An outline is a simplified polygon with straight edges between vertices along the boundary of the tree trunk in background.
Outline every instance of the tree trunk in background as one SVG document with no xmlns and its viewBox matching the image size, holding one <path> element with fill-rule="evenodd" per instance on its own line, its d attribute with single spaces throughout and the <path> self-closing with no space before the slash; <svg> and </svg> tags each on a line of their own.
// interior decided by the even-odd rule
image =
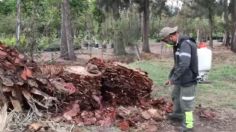
<svg viewBox="0 0 236 132">
<path fill-rule="evenodd" d="M 223 44 L 224 45 L 227 47 L 230 47 L 230 32 L 229 31 L 225 31 L 224 39 Z"/>
<path fill-rule="evenodd" d="M 201 30 L 197 29 L 197 40 L 196 38 L 197 45 L 200 41 L 200 31 Z"/>
<path fill-rule="evenodd" d="M 232 3 L 233 1 L 233 7 L 232 16 L 233 20 L 232 18 L 233 22 L 234 28 L 234 33 L 232 35 L 232 39 L 231 50 L 236 53 L 236 4 L 235 0 L 231 0 Z"/>
<path fill-rule="evenodd" d="M 76 58 L 74 51 L 73 41 L 72 30 L 71 20 L 70 16 L 70 12 L 69 1 L 67 0 L 63 0 L 63 2 L 61 6 L 62 10 L 62 15 L 61 32 L 61 57 L 65 59 L 73 60 L 77 59 Z"/>
<path fill-rule="evenodd" d="M 223 7 L 224 5 L 224 15 L 225 27 L 225 31 L 223 32 L 225 32 L 223 44 L 224 45 L 227 47 L 231 46 L 230 45 L 230 31 L 229 24 L 230 24 L 228 16 L 229 15 L 228 4 L 228 0 L 224 0 Z"/>
<path fill-rule="evenodd" d="M 69 0 L 64 0 L 64 4 L 66 19 L 65 24 L 66 36 L 67 40 L 66 38 L 67 42 L 68 54 L 70 60 L 75 60 L 76 58 L 74 51 L 73 36 L 72 27 L 71 18 L 70 11 Z"/>
<path fill-rule="evenodd" d="M 20 6 L 21 0 L 17 0 L 17 7 L 16 5 L 17 11 L 16 25 L 16 47 L 19 47 L 20 43 L 20 12 L 21 14 Z"/>
<path fill-rule="evenodd" d="M 213 29 L 214 25 L 212 24 L 214 23 L 213 20 L 212 11 L 213 10 L 209 9 L 209 17 L 208 15 L 209 19 L 210 30 L 209 39 L 210 39 L 209 42 L 210 47 L 213 48 L 213 41 L 212 39 L 213 35 Z"/>
<path fill-rule="evenodd" d="M 210 25 L 210 29 L 209 40 L 209 44 L 212 49 L 213 47 L 213 38 L 212 40 L 213 34 L 213 29 L 212 25 Z"/>
<path fill-rule="evenodd" d="M 234 31 L 233 43 L 232 43 L 232 47 L 231 50 L 236 53 L 236 28 L 235 29 Z M 236 24 L 236 23 L 235 23 Z M 235 27 L 236 27 L 236 26 Z"/>
<path fill-rule="evenodd" d="M 159 20 L 158 23 L 158 27 L 157 32 L 158 40 L 159 42 L 159 35 L 161 28 L 160 30 L 161 26 L 162 16 L 160 15 L 158 16 Z"/>
<path fill-rule="evenodd" d="M 115 55 L 125 55 L 126 54 L 125 47 L 124 43 L 122 39 L 122 33 L 118 32 L 115 36 L 115 38 L 114 51 Z"/>
<path fill-rule="evenodd" d="M 67 47 L 65 31 L 65 23 L 64 25 L 65 21 L 65 13 L 64 9 L 65 11 L 64 6 L 62 2 L 61 7 L 61 38 L 60 51 L 61 55 L 60 53 L 60 57 L 64 59 L 68 59 L 68 54 L 67 49 L 68 49 Z"/>
<path fill-rule="evenodd" d="M 30 37 L 31 35 L 30 44 L 30 48 L 29 46 L 30 50 L 29 48 L 30 54 L 30 59 L 33 63 L 34 59 L 34 52 L 36 48 L 37 45 L 36 36 L 37 38 L 36 33 L 36 29 L 37 31 L 36 26 L 36 19 L 34 15 L 31 20 L 32 20 L 32 24 L 31 29 L 32 31 Z"/>
<path fill-rule="evenodd" d="M 142 43 L 143 41 L 143 27 L 142 29 L 143 25 L 143 19 L 142 21 L 143 17 L 142 19 L 142 13 L 140 11 L 139 15 L 140 23 L 140 27 L 141 39 Z"/>
<path fill-rule="evenodd" d="M 37 7 L 35 6 L 38 6 L 34 3 L 33 5 L 31 17 L 31 21 L 29 27 L 31 29 L 29 33 L 28 31 L 29 34 L 27 35 L 29 39 L 29 44 L 28 42 L 29 49 L 30 61 L 32 61 L 33 63 L 34 59 L 34 54 L 37 44 L 36 37 L 37 39 L 36 31 L 37 33 L 37 23 L 36 25 L 38 18 L 37 20 L 37 16 L 35 15 L 37 12 Z"/>
<path fill-rule="evenodd" d="M 145 3 L 144 7 L 143 16 L 143 44 L 142 51 L 148 53 L 150 53 L 149 40 L 149 0 L 145 0 L 144 5 Z"/>
</svg>

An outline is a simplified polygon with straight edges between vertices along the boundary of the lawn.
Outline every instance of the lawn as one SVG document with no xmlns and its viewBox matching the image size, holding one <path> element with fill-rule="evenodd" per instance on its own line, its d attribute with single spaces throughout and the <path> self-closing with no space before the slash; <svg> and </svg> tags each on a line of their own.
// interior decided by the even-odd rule
<svg viewBox="0 0 236 132">
<path fill-rule="evenodd" d="M 209 78 L 210 84 L 199 84 L 197 88 L 196 105 L 200 104 L 205 107 L 215 107 L 213 108 L 227 107 L 236 109 L 236 65 L 227 64 L 221 63 L 213 63 L 213 65 L 212 69 L 209 74 Z M 139 68 L 147 72 L 148 72 L 149 76 L 153 81 L 155 85 L 152 94 L 154 98 L 157 97 L 164 96 L 169 97 L 171 92 L 172 87 L 168 87 L 164 86 L 164 82 L 168 77 L 169 71 L 174 63 L 171 60 L 167 59 L 168 60 L 164 60 L 152 59 L 154 60 L 142 61 L 135 62 L 129 65 L 134 68 Z"/>
</svg>

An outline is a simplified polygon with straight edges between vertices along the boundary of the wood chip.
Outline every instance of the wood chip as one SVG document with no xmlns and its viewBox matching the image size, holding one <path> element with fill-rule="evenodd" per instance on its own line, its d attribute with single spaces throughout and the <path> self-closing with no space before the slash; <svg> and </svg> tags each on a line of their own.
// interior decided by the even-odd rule
<svg viewBox="0 0 236 132">
<path fill-rule="evenodd" d="M 22 108 L 20 101 L 12 98 L 11 96 L 10 99 L 10 100 L 13 106 L 15 111 L 18 112 L 22 112 L 23 109 Z"/>
</svg>

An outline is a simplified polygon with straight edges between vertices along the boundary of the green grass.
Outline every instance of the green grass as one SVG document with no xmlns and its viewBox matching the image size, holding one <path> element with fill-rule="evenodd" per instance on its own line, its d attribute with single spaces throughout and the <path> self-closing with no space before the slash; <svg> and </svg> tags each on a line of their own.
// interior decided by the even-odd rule
<svg viewBox="0 0 236 132">
<path fill-rule="evenodd" d="M 172 62 L 170 62 L 167 60 L 163 61 L 157 60 L 147 60 L 149 61 L 144 60 L 146 61 L 141 61 L 135 62 L 129 65 L 134 68 L 139 68 L 147 72 L 148 72 L 149 77 L 152 79 L 155 86 L 153 90 L 152 95 L 153 97 L 168 96 L 169 96 L 170 92 L 171 92 L 171 88 L 164 85 L 165 82 L 168 78 L 169 72 L 173 65 L 172 66 Z"/>
<path fill-rule="evenodd" d="M 172 66 L 167 62 L 166 61 L 160 62 L 159 62 L 156 60 L 150 60 L 146 61 L 138 61 L 131 64 L 130 65 L 131 67 L 136 68 L 140 68 L 145 71 L 148 72 L 149 77 L 153 80 L 156 85 L 161 85 L 165 82 L 168 77 L 169 71 Z"/>
<path fill-rule="evenodd" d="M 209 74 L 209 78 L 210 84 L 199 84 L 197 88 L 196 105 L 200 104 L 204 106 L 205 107 L 224 107 L 235 108 L 236 110 L 236 65 L 225 64 L 221 63 L 223 64 L 213 64 L 213 67 Z M 131 67 L 136 68 L 140 68 L 145 71 L 149 73 L 149 77 L 153 80 L 156 87 L 154 87 L 152 95 L 153 95 L 153 97 L 165 96 L 169 97 L 171 92 L 172 87 L 168 87 L 164 86 L 164 82 L 168 77 L 169 72 L 172 66 L 172 62 L 167 60 L 163 61 L 157 60 L 150 60 L 148 61 L 141 61 L 130 64 Z"/>
<path fill-rule="evenodd" d="M 224 64 L 217 64 L 219 65 L 214 65 L 212 70 L 210 71 L 209 75 L 209 79 L 211 82 L 211 84 L 202 84 L 197 87 L 199 87 L 197 96 L 198 102 L 203 104 L 207 106 L 212 106 L 227 107 L 236 108 L 236 65 Z"/>
</svg>

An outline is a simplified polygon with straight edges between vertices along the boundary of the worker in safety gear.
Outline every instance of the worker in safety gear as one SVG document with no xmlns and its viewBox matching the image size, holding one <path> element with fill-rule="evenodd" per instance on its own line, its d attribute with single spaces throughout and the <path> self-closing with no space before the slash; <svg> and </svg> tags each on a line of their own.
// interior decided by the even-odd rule
<svg viewBox="0 0 236 132">
<path fill-rule="evenodd" d="M 170 119 L 180 119 L 182 122 L 182 127 L 181 131 L 185 132 L 192 131 L 194 126 L 194 119 L 193 114 L 194 106 L 195 94 L 195 90 L 197 83 L 198 69 L 198 65 L 197 48 L 195 40 L 189 37 L 184 37 L 180 35 L 178 31 L 178 27 L 164 27 L 160 32 L 159 36 L 160 36 L 162 41 L 167 43 L 168 44 L 173 46 L 174 60 L 174 66 L 169 75 L 168 81 L 164 84 L 169 85 L 173 85 L 174 87 L 172 93 L 172 99 L 174 104 L 173 113 L 170 113 L 169 116 Z"/>
</svg>

